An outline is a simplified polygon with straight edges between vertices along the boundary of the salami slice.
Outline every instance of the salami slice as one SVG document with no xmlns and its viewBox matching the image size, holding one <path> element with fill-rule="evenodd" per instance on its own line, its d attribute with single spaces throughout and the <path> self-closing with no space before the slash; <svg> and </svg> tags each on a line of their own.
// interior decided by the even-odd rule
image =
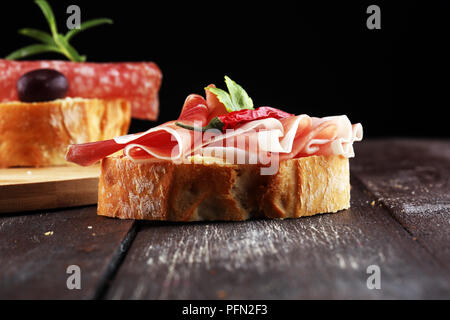
<svg viewBox="0 0 450 320">
<path fill-rule="evenodd" d="M 109 99 L 122 98 L 130 101 L 132 109 L 132 116 L 135 118 L 153 120 L 157 119 L 159 106 L 158 93 L 163 75 L 157 65 L 152 62 L 103 63 L 79 63 L 64 61 L 12 61 L 0 59 L 0 102 L 17 101 L 16 81 L 24 74 L 35 69 L 47 68 L 54 69 L 64 74 L 69 82 L 69 87 L 68 97 Z"/>
</svg>

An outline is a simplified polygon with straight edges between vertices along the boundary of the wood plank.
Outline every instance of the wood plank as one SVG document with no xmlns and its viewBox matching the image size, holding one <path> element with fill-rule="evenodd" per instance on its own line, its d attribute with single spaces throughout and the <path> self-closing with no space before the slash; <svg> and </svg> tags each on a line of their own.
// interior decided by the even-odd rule
<svg viewBox="0 0 450 320">
<path fill-rule="evenodd" d="M 351 164 L 352 171 L 373 194 L 379 203 L 388 208 L 395 219 L 401 223 L 404 228 L 437 259 L 448 268 L 450 268 L 450 140 L 426 140 L 393 139 L 389 140 L 368 140 L 356 145 L 357 158 Z"/>
<path fill-rule="evenodd" d="M 98 165 L 90 167 L 66 166 L 39 168 L 18 168 L 0 169 L 0 213 L 5 213 L 58 208 L 86 205 L 97 203 L 98 191 L 97 192 L 100 169 Z"/>
<path fill-rule="evenodd" d="M 85 299 L 94 298 L 101 294 L 106 282 L 114 271 L 127 246 L 134 236 L 133 221 L 122 221 L 96 216 L 96 207 L 88 207 L 28 215 L 0 216 L 0 299 Z M 66 285 L 67 277 L 66 270 L 69 265 L 78 265 L 81 269 L 81 290 L 69 290 Z"/>
<path fill-rule="evenodd" d="M 108 299 L 299 299 L 321 298 L 342 299 L 366 298 L 370 299 L 385 298 L 450 298 L 450 287 L 447 270 L 437 263 L 426 250 L 417 243 L 383 208 L 370 205 L 373 199 L 363 192 L 359 184 L 354 181 L 352 191 L 352 208 L 341 212 L 298 219 L 278 220 L 260 220 L 244 222 L 180 223 L 140 222 L 140 230 L 106 295 Z M 381 268 L 381 290 L 368 290 L 367 285 L 367 267 L 374 264 Z"/>
</svg>

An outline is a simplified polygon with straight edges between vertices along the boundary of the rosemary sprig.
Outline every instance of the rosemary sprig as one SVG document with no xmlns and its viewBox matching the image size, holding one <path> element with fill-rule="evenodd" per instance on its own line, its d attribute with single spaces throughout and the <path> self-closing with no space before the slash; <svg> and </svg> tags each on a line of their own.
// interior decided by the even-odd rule
<svg viewBox="0 0 450 320">
<path fill-rule="evenodd" d="M 86 56 L 79 54 L 76 49 L 68 42 L 77 34 L 90 28 L 104 24 L 112 24 L 113 20 L 106 18 L 102 18 L 90 20 L 85 22 L 80 25 L 80 29 L 74 29 L 70 30 L 64 35 L 58 33 L 56 19 L 50 6 L 46 0 L 35 0 L 35 3 L 39 6 L 47 21 L 50 29 L 50 33 L 41 30 L 30 28 L 25 28 L 18 31 L 19 34 L 32 38 L 41 42 L 42 43 L 27 46 L 17 50 L 8 55 L 5 59 L 14 60 L 24 58 L 33 55 L 48 52 L 54 52 L 59 53 L 65 56 L 70 60 L 76 62 L 83 62 L 86 60 Z"/>
</svg>

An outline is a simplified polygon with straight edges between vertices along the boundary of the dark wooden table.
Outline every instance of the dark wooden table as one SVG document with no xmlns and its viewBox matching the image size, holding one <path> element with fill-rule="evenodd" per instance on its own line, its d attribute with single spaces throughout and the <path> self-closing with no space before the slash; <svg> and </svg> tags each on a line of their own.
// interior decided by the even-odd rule
<svg viewBox="0 0 450 320">
<path fill-rule="evenodd" d="M 390 139 L 386 140 L 367 140 L 356 145 L 356 158 L 351 160 L 352 208 L 342 212 L 292 220 L 261 220 L 233 223 L 220 222 L 179 224 L 171 223 L 123 221 L 96 216 L 95 206 L 61 210 L 0 216 L 0 298 L 75 299 L 295 299 L 325 298 L 329 299 L 417 299 L 450 298 L 450 141 Z M 65 272 L 69 265 L 78 265 L 81 270 L 81 290 L 69 290 L 65 283 L 70 275 Z M 381 289 L 367 289 L 367 268 L 372 265 L 380 267 Z"/>
</svg>

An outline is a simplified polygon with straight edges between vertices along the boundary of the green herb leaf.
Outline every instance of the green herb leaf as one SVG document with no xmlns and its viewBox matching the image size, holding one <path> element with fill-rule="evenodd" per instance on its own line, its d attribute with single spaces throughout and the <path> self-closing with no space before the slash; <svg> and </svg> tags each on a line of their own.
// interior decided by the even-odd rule
<svg viewBox="0 0 450 320">
<path fill-rule="evenodd" d="M 60 53 L 60 49 L 56 46 L 47 44 L 35 44 L 33 45 L 27 46 L 15 51 L 6 57 L 5 59 L 10 60 L 14 60 L 23 58 L 29 56 L 46 52 L 56 52 Z"/>
<path fill-rule="evenodd" d="M 111 24 L 114 22 L 110 19 L 106 18 L 98 18 L 100 19 L 96 19 L 90 20 L 85 22 L 80 25 L 80 29 L 73 29 L 66 33 L 65 38 L 68 41 L 80 32 L 84 31 L 90 28 L 98 26 L 104 24 Z"/>
<path fill-rule="evenodd" d="M 47 44 L 55 45 L 55 41 L 49 33 L 40 30 L 29 28 L 19 29 L 18 33 L 25 36 L 35 39 L 44 43 Z"/>
<path fill-rule="evenodd" d="M 236 108 L 235 108 L 231 98 L 229 94 L 225 91 L 219 88 L 207 87 L 206 89 L 215 94 L 220 102 L 224 104 L 227 111 L 230 112 L 240 110 Z"/>
<path fill-rule="evenodd" d="M 56 21 L 52 10 L 50 6 L 46 0 L 35 0 L 35 3 L 39 6 L 45 17 L 49 25 L 51 32 L 54 38 L 57 34 L 57 30 Z"/>
<path fill-rule="evenodd" d="M 30 28 L 20 29 L 19 33 L 37 40 L 44 44 L 39 44 L 31 45 L 15 51 L 5 58 L 11 60 L 24 58 L 36 54 L 48 52 L 56 52 L 65 56 L 71 61 L 80 62 L 86 61 L 86 56 L 78 53 L 73 46 L 70 45 L 69 40 L 74 36 L 80 32 L 102 24 L 111 24 L 114 22 L 110 19 L 104 18 L 90 20 L 85 22 L 80 25 L 80 29 L 73 29 L 66 33 L 66 35 L 58 34 L 56 22 L 54 14 L 50 6 L 46 0 L 35 0 L 35 2 L 39 7 L 43 13 L 47 21 L 50 28 L 51 34 L 40 30 Z"/>
<path fill-rule="evenodd" d="M 249 97 L 247 93 L 242 87 L 232 80 L 227 76 L 225 76 L 225 81 L 232 100 L 234 106 L 238 107 L 240 111 L 240 109 L 253 109 L 253 102 L 251 98 Z"/>
<path fill-rule="evenodd" d="M 217 88 L 210 87 L 204 88 L 216 95 L 220 102 L 222 102 L 228 112 L 238 111 L 244 109 L 253 109 L 253 102 L 246 92 L 242 87 L 232 80 L 229 77 L 225 76 L 225 80 L 229 93 L 221 89 Z"/>
<path fill-rule="evenodd" d="M 85 56 L 81 57 L 74 47 L 71 46 L 65 38 L 65 37 L 59 34 L 58 34 L 56 39 L 56 43 L 64 55 L 66 55 L 71 61 L 80 62 L 84 62 L 86 58 Z"/>
</svg>

